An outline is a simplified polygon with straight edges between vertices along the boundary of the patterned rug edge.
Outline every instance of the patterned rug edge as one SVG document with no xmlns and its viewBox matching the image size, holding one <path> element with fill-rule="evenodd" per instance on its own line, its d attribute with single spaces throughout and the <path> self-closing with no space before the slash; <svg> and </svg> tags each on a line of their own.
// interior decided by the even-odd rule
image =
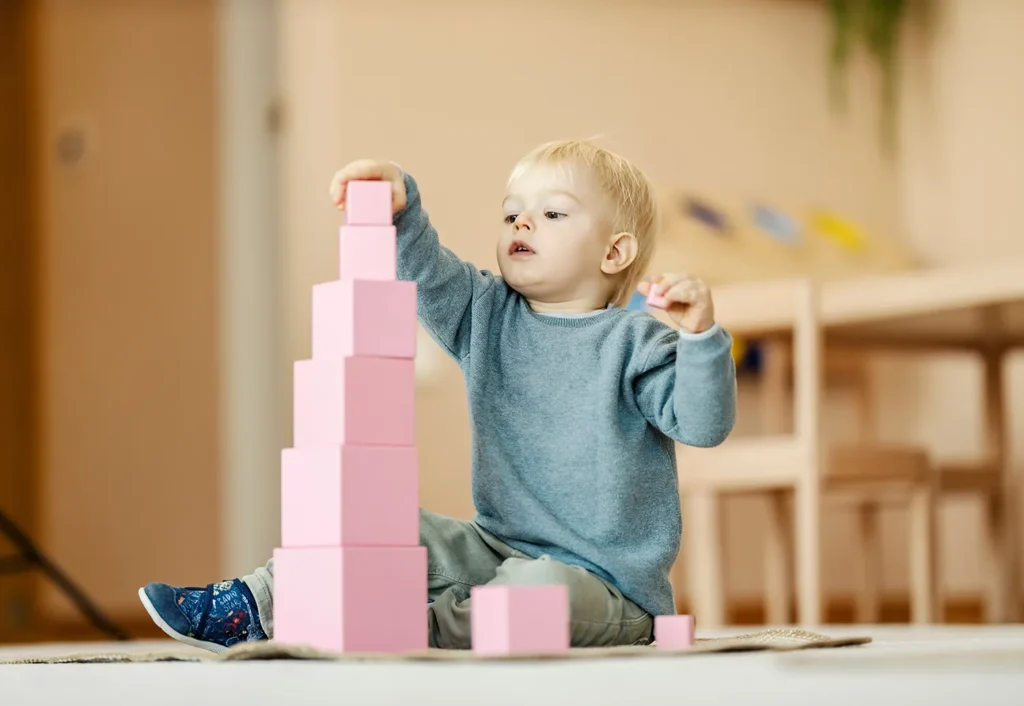
<svg viewBox="0 0 1024 706">
<path fill-rule="evenodd" d="M 468 650 L 431 649 L 421 652 L 393 654 L 367 653 L 335 653 L 299 646 L 280 645 L 272 641 L 241 644 L 221 654 L 206 653 L 198 650 L 139 653 L 127 652 L 85 653 L 5 659 L 0 659 L 0 665 L 149 663 L 162 662 L 218 662 L 288 660 L 298 661 L 455 662 L 548 661 L 644 657 L 651 658 L 676 657 L 734 652 L 789 652 L 802 650 L 847 647 L 868 644 L 873 640 L 869 637 L 832 638 L 803 630 L 783 629 L 722 638 L 699 638 L 692 648 L 679 650 L 661 649 L 656 646 L 635 646 L 600 648 L 574 648 L 562 653 L 479 656 Z"/>
</svg>

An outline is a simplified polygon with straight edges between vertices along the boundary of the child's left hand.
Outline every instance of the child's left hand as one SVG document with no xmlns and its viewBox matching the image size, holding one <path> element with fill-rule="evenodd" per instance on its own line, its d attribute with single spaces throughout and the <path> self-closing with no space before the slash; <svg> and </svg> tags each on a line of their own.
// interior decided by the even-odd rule
<svg viewBox="0 0 1024 706">
<path fill-rule="evenodd" d="M 652 277 L 638 284 L 638 291 L 646 297 L 650 295 L 653 287 L 655 297 L 661 299 L 650 302 L 652 306 L 664 308 L 679 327 L 695 334 L 704 332 L 714 326 L 714 316 L 713 303 L 709 288 L 700 280 L 685 274 L 665 274 Z"/>
</svg>

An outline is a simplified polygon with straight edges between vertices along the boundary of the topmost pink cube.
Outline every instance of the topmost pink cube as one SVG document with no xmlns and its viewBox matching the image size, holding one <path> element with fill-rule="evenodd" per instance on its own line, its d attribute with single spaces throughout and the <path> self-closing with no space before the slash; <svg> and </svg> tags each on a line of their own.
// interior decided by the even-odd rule
<svg viewBox="0 0 1024 706">
<path fill-rule="evenodd" d="M 390 182 L 374 180 L 352 181 L 348 183 L 344 213 L 346 225 L 391 225 L 393 221 L 392 200 L 392 190 Z"/>
</svg>

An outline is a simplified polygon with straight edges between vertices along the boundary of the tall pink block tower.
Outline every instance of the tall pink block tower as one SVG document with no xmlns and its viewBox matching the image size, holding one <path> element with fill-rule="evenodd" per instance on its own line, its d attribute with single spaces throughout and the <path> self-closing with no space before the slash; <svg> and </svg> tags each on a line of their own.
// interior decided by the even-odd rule
<svg viewBox="0 0 1024 706">
<path fill-rule="evenodd" d="M 336 652 L 404 652 L 427 648 L 427 553 L 419 544 L 418 463 L 414 431 L 414 360 L 416 349 L 416 283 L 397 280 L 397 240 L 392 218 L 392 192 L 388 182 L 365 181 L 348 184 L 344 225 L 340 229 L 339 280 L 314 285 L 312 296 L 312 357 L 294 364 L 294 446 L 282 452 L 282 546 L 275 550 L 274 641 Z"/>
</svg>

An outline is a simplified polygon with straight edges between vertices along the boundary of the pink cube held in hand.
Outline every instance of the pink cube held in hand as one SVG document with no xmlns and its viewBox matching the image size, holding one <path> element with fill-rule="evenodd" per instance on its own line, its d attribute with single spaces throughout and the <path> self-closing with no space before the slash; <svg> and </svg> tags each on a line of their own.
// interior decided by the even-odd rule
<svg viewBox="0 0 1024 706">
<path fill-rule="evenodd" d="M 365 180 L 349 182 L 347 186 L 345 204 L 343 213 L 345 225 L 368 225 L 375 226 L 393 224 L 392 197 L 392 188 L 390 182 L 384 181 Z"/>
<path fill-rule="evenodd" d="M 562 585 L 507 586 L 487 585 L 471 588 L 471 641 L 474 654 L 486 656 L 524 654 L 549 654 L 567 651 L 570 646 L 569 605 L 568 588 Z"/>
<path fill-rule="evenodd" d="M 664 296 L 657 294 L 653 284 L 645 303 L 649 306 L 662 309 L 666 309 L 668 305 L 668 301 Z"/>
<path fill-rule="evenodd" d="M 695 642 L 695 626 L 694 615 L 661 615 L 654 618 L 654 636 L 657 648 L 674 650 L 681 649 L 689 649 Z"/>
</svg>

